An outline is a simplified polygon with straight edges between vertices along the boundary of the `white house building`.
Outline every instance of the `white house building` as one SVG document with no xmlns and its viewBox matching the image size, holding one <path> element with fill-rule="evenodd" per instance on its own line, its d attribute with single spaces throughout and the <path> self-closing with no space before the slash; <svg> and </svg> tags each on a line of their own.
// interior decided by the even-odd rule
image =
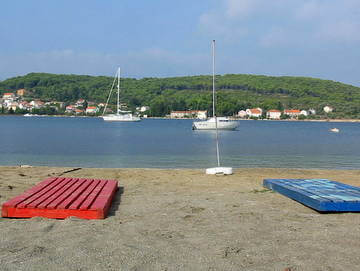
<svg viewBox="0 0 360 271">
<path fill-rule="evenodd" d="M 16 96 L 15 95 L 14 93 L 4 93 L 3 95 L 3 99 L 6 100 L 14 100 Z"/>
<path fill-rule="evenodd" d="M 316 114 L 316 110 L 314 109 L 309 109 L 309 114 L 311 115 L 315 115 Z"/>
<path fill-rule="evenodd" d="M 329 113 L 333 112 L 333 108 L 329 106 L 325 106 L 323 109 L 323 110 L 325 113 Z"/>
<path fill-rule="evenodd" d="M 171 111 L 170 116 L 170 118 L 189 118 L 206 119 L 207 117 L 207 111 L 199 110 L 189 110 L 187 111 Z"/>
<path fill-rule="evenodd" d="M 246 111 L 244 110 L 240 110 L 237 115 L 237 116 L 241 118 L 245 118 L 247 115 Z"/>
<path fill-rule="evenodd" d="M 281 111 L 277 110 L 273 110 L 275 109 L 271 110 L 268 110 L 266 114 L 266 117 L 269 119 L 280 119 L 281 117 L 281 113 L 282 115 Z"/>
<path fill-rule="evenodd" d="M 14 111 L 18 108 L 19 104 L 16 102 L 12 102 L 8 104 L 7 108 L 8 110 L 12 109 Z"/>
<path fill-rule="evenodd" d="M 305 110 L 301 110 L 300 113 L 300 115 L 307 116 L 309 115 L 309 112 Z"/>
<path fill-rule="evenodd" d="M 290 116 L 292 118 L 296 118 L 300 115 L 301 111 L 297 109 L 285 109 L 284 112 L 284 114 Z"/>
<path fill-rule="evenodd" d="M 150 110 L 150 107 L 148 106 L 140 106 L 142 107 L 137 107 L 136 110 L 140 112 L 144 112 Z"/>
<path fill-rule="evenodd" d="M 86 109 L 86 114 L 94 114 L 98 112 L 98 108 L 95 106 L 88 106 Z"/>
<path fill-rule="evenodd" d="M 44 106 L 44 102 L 43 102 L 39 100 L 34 100 L 30 102 L 30 104 L 33 108 L 38 109 Z"/>
<path fill-rule="evenodd" d="M 260 108 L 254 108 L 252 109 L 246 109 L 246 112 L 249 117 L 253 117 L 260 118 L 262 115 L 262 109 Z"/>
</svg>

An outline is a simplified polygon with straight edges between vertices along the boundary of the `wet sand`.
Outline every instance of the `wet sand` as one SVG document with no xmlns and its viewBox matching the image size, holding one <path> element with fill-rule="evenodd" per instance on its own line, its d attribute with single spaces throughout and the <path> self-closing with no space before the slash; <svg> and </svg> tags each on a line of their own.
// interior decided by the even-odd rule
<svg viewBox="0 0 360 271">
<path fill-rule="evenodd" d="M 263 178 L 324 178 L 360 186 L 360 170 L 354 170 L 241 169 L 237 169 L 232 176 L 206 176 L 203 170 L 111 169 L 83 169 L 66 173 L 70 168 L 33 167 L 29 168 L 11 167 L 0 167 L 0 204 L 19 194 L 49 176 L 60 176 L 117 179 L 121 188 L 114 199 L 108 218 L 101 220 L 83 220 L 75 218 L 60 220 L 42 218 L 20 219 L 0 218 L 0 270 L 287 270 L 355 270 L 360 270 L 360 213 L 321 214 L 288 198 L 262 188 Z"/>
</svg>

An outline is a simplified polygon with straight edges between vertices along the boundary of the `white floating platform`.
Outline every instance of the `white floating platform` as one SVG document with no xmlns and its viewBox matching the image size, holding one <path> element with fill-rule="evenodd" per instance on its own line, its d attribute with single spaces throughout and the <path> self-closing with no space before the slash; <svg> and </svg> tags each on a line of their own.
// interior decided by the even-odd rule
<svg viewBox="0 0 360 271">
<path fill-rule="evenodd" d="M 206 169 L 206 174 L 217 175 L 229 175 L 233 174 L 232 168 L 230 167 L 213 167 L 215 168 L 210 168 Z"/>
</svg>

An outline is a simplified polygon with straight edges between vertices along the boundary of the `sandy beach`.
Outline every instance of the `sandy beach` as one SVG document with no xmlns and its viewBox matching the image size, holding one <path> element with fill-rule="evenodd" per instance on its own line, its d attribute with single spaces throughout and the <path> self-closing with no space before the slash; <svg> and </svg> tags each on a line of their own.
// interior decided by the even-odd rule
<svg viewBox="0 0 360 271">
<path fill-rule="evenodd" d="M 0 270 L 360 270 L 360 213 L 321 214 L 279 194 L 263 189 L 262 182 L 264 178 L 324 178 L 360 186 L 360 171 L 275 169 L 237 169 L 233 176 L 206 176 L 203 170 L 112 169 L 81 169 L 66 173 L 72 168 L 29 167 L 0 167 L 0 204 L 21 193 L 49 176 L 61 176 L 117 179 L 121 189 L 117 193 L 107 218 L 103 220 L 83 220 L 75 218 L 60 220 L 42 218 L 20 219 L 0 218 Z"/>
</svg>

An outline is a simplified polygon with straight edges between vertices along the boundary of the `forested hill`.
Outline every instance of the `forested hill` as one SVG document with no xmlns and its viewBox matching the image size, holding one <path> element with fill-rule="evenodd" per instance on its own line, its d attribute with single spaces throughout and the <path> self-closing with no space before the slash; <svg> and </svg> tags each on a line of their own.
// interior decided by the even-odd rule
<svg viewBox="0 0 360 271">
<path fill-rule="evenodd" d="M 330 105 L 335 109 L 334 116 L 346 118 L 360 118 L 360 88 L 353 86 L 332 81 L 303 77 L 279 77 L 255 75 L 234 74 L 216 75 L 217 101 L 218 109 L 220 114 L 231 115 L 239 110 L 254 107 L 260 107 L 266 110 L 271 109 L 314 109 L 320 114 L 324 105 Z M 126 103 L 132 108 L 142 105 L 150 105 L 153 116 L 163 116 L 172 110 L 201 109 L 211 110 L 211 100 L 212 80 L 211 76 L 187 76 L 185 77 L 157 78 L 144 78 L 140 79 L 126 78 L 121 78 L 121 100 Z M 31 73 L 24 76 L 15 77 L 0 82 L 0 94 L 24 88 L 28 91 L 29 98 L 39 98 L 45 101 L 51 100 L 71 103 L 80 98 L 96 102 L 105 102 L 113 81 L 113 77 L 97 76 L 69 75 L 61 75 L 42 73 Z M 115 104 L 115 94 L 111 101 Z"/>
</svg>

